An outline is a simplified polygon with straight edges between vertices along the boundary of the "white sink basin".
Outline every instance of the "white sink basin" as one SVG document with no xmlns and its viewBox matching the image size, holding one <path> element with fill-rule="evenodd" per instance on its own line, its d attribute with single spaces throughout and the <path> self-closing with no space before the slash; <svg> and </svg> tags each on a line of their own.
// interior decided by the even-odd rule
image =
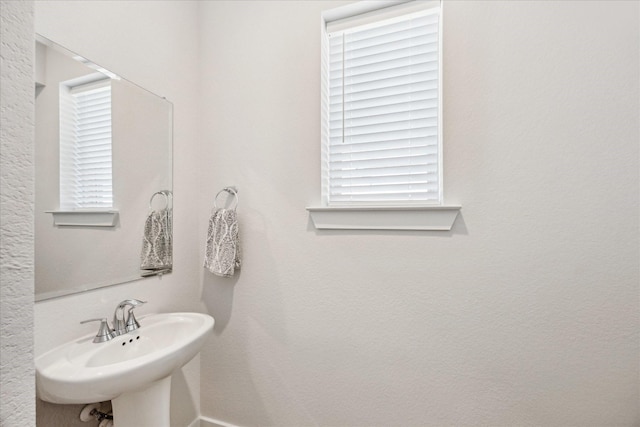
<svg viewBox="0 0 640 427">
<path fill-rule="evenodd" d="M 206 338 L 213 331 L 214 319 L 209 315 L 197 313 L 167 313 L 150 315 L 140 318 L 140 328 L 103 343 L 92 343 L 94 334 L 64 344 L 38 357 L 35 362 L 36 368 L 36 381 L 39 398 L 46 401 L 63 404 L 77 404 L 98 402 L 115 399 L 126 394 L 130 397 L 134 394 L 148 389 L 152 385 L 166 378 L 193 358 L 201 349 Z M 116 425 L 126 425 L 117 416 L 114 401 L 114 420 Z M 168 396 L 166 389 L 163 393 Z"/>
</svg>

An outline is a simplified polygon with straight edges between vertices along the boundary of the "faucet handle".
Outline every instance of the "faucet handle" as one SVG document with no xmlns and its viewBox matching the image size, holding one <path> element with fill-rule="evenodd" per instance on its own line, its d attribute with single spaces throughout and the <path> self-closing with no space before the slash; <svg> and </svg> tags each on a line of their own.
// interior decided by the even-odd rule
<svg viewBox="0 0 640 427">
<path fill-rule="evenodd" d="M 135 307 L 131 307 L 128 311 L 128 315 L 125 328 L 127 333 L 135 330 L 139 328 L 140 326 L 139 322 L 136 319 L 133 311 Z"/>
<path fill-rule="evenodd" d="M 128 299 L 130 300 L 125 300 L 125 302 L 133 307 L 134 307 L 148 303 L 146 302 L 148 301 L 143 301 L 136 299 Z"/>
<path fill-rule="evenodd" d="M 94 319 L 89 319 L 79 322 L 82 324 L 95 321 L 99 321 L 101 322 L 98 333 L 93 339 L 93 343 L 100 343 L 108 341 L 116 337 L 115 333 L 111 329 L 109 326 L 106 318 L 96 318 Z"/>
<path fill-rule="evenodd" d="M 136 299 L 128 299 L 123 301 L 118 305 L 117 309 L 121 309 L 127 306 L 134 307 L 136 307 L 144 304 L 148 302 L 147 301 L 143 301 Z"/>
</svg>

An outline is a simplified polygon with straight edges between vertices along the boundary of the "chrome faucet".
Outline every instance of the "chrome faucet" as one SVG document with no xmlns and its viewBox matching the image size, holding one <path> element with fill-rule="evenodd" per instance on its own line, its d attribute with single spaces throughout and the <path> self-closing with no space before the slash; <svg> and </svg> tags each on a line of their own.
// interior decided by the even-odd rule
<svg viewBox="0 0 640 427">
<path fill-rule="evenodd" d="M 133 311 L 136 307 L 146 303 L 147 302 L 134 299 L 128 299 L 119 303 L 114 312 L 113 323 L 113 331 L 115 335 L 121 335 L 137 329 L 141 326 L 135 318 Z M 124 312 L 126 307 L 130 307 L 127 311 L 128 314 L 126 320 Z"/>
<path fill-rule="evenodd" d="M 101 322 L 99 330 L 97 334 L 93 340 L 93 343 L 100 343 L 108 341 L 116 337 L 116 335 L 109 326 L 106 318 L 98 318 L 94 319 L 90 319 L 79 322 L 82 324 L 90 322 L 97 321 Z"/>
</svg>

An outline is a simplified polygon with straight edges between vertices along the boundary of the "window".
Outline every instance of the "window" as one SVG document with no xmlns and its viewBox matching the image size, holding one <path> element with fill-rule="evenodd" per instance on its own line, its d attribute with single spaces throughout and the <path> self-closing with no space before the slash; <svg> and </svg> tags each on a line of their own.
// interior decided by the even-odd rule
<svg viewBox="0 0 640 427">
<path fill-rule="evenodd" d="M 102 75 L 102 80 L 73 85 L 68 82 L 60 84 L 60 208 L 64 210 L 95 209 L 113 208 L 112 171 L 111 87 L 111 82 Z"/>
<path fill-rule="evenodd" d="M 442 158 L 442 4 L 440 0 L 430 1 L 377 0 L 357 2 L 322 13 L 322 109 L 322 206 L 307 208 L 317 229 L 451 230 L 461 206 L 444 205 Z"/>
<path fill-rule="evenodd" d="M 353 205 L 393 205 L 398 206 L 438 204 L 442 202 L 440 36 L 440 2 L 414 1 L 328 22 L 324 33 L 323 108 L 323 191 L 324 203 L 328 206 Z"/>
</svg>

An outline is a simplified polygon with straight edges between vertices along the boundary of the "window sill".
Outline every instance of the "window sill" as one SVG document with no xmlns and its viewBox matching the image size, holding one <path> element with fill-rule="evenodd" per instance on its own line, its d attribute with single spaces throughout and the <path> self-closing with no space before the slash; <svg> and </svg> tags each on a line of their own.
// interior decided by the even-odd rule
<svg viewBox="0 0 640 427">
<path fill-rule="evenodd" d="M 116 225 L 118 218 L 118 211 L 110 210 L 105 210 L 103 211 L 48 211 L 45 213 L 51 213 L 53 216 L 55 226 L 68 226 L 91 227 L 113 227 Z"/>
<path fill-rule="evenodd" d="M 450 231 L 462 206 L 417 206 L 415 207 L 307 207 L 316 229 L 352 229 L 371 230 L 413 230 L 436 231 Z"/>
</svg>

